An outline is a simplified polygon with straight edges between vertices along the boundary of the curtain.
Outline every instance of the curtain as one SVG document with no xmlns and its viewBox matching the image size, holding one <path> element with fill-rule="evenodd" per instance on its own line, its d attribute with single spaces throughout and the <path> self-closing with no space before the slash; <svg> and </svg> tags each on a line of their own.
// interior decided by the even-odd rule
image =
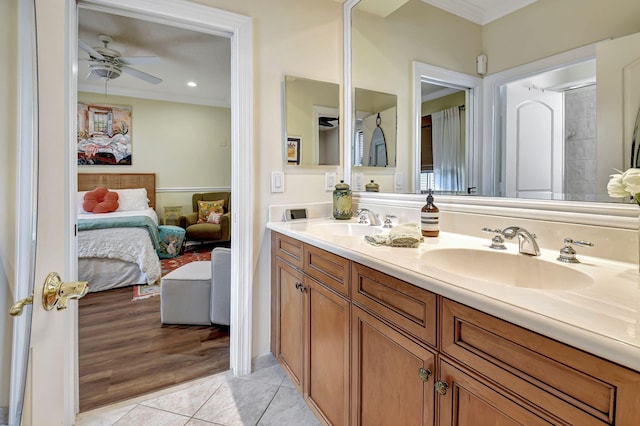
<svg viewBox="0 0 640 426">
<path fill-rule="evenodd" d="M 453 107 L 432 114 L 432 137 L 433 151 L 435 190 L 452 191 L 459 191 L 466 190 L 465 185 L 465 158 L 464 147 L 462 144 L 460 128 L 460 112 L 459 107 Z"/>
</svg>

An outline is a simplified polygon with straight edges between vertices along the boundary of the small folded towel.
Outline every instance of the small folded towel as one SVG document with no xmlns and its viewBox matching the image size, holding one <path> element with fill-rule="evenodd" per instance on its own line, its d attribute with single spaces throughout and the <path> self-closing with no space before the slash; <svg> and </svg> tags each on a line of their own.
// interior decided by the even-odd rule
<svg viewBox="0 0 640 426">
<path fill-rule="evenodd" d="M 366 241 L 374 245 L 385 245 L 393 247 L 409 247 L 416 248 L 424 239 L 422 235 L 420 225 L 417 223 L 408 223 L 394 226 L 387 235 L 379 235 L 365 236 Z"/>
</svg>

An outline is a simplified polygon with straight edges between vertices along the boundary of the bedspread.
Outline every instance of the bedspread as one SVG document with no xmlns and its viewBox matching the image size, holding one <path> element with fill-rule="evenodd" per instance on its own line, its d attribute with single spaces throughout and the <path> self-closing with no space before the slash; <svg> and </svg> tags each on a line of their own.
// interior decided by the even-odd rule
<svg viewBox="0 0 640 426">
<path fill-rule="evenodd" d="M 124 228 L 128 228 L 137 227 L 145 229 L 148 233 L 153 245 L 154 249 L 158 249 L 159 245 L 157 225 L 149 216 L 139 215 L 141 216 L 122 216 L 110 218 L 80 219 L 78 221 L 78 230 L 83 231 L 101 229 Z"/>
<path fill-rule="evenodd" d="M 147 277 L 147 283 L 151 284 L 160 278 L 161 272 L 160 262 L 153 245 L 147 229 L 140 227 L 131 228 L 115 228 L 86 230 L 78 233 L 78 258 L 103 258 L 116 259 L 138 264 Z"/>
</svg>

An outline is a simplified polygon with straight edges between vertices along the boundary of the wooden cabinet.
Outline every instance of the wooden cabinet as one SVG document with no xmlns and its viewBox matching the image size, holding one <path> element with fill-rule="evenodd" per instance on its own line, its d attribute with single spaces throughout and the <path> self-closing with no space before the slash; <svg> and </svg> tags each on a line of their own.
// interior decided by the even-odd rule
<svg viewBox="0 0 640 426">
<path fill-rule="evenodd" d="M 354 262 L 352 262 L 352 292 L 351 297 L 354 302 L 423 341 L 435 347 L 437 338 L 437 296 L 433 293 L 415 286 L 383 273 Z"/>
<path fill-rule="evenodd" d="M 274 232 L 272 239 L 272 350 L 319 419 L 325 424 L 344 425 L 396 424 L 409 425 L 616 425 L 640 425 L 640 374 L 636 372 L 420 288 L 381 272 Z"/>
<path fill-rule="evenodd" d="M 424 346 L 353 304 L 352 311 L 352 408 L 351 425 L 434 425 L 434 385 L 435 354 Z"/>
<path fill-rule="evenodd" d="M 331 291 L 326 287 L 313 279 L 305 277 L 304 285 L 306 294 L 306 340 L 307 360 L 304 381 L 304 395 L 307 401 L 316 414 L 328 424 L 339 425 L 349 425 L 349 379 L 350 305 L 348 300 Z"/>
<path fill-rule="evenodd" d="M 551 424 L 599 425 L 613 424 L 622 425 L 635 425 L 640 421 L 640 374 L 618 365 L 450 300 L 443 298 L 441 313 L 441 353 L 456 360 L 473 372 L 470 376 L 474 376 L 487 387 L 502 393 L 504 397 L 532 411 L 544 413 Z M 440 380 L 448 380 L 443 368 Z"/>
<path fill-rule="evenodd" d="M 300 289 L 303 284 L 303 274 L 276 256 L 272 269 L 272 306 L 274 310 L 272 314 L 272 330 L 274 338 L 272 342 L 272 353 L 289 374 L 294 385 L 302 392 L 303 388 L 304 362 L 304 296 Z"/>
<path fill-rule="evenodd" d="M 461 425 L 497 425 L 504 426 L 560 424 L 545 418 L 545 414 L 529 407 L 519 405 L 509 393 L 500 392 L 488 383 L 480 380 L 473 374 L 445 359 L 441 359 L 439 365 L 440 386 L 446 386 L 442 390 L 442 394 L 438 393 L 437 403 L 439 410 L 438 426 Z"/>
<path fill-rule="evenodd" d="M 304 245 L 296 240 L 274 232 L 272 239 L 272 353 L 283 367 L 318 418 L 326 424 L 345 425 L 349 424 L 349 379 L 350 303 L 343 293 L 349 294 L 349 261 L 320 249 Z"/>
</svg>

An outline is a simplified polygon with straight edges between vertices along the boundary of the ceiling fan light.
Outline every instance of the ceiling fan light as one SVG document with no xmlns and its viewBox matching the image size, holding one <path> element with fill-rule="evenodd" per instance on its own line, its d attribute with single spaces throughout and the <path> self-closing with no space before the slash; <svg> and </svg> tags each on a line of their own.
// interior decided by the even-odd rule
<svg viewBox="0 0 640 426">
<path fill-rule="evenodd" d="M 106 79 L 111 80 L 118 78 L 121 74 L 121 70 L 113 65 L 106 63 L 100 64 L 93 64 L 89 65 L 90 70 L 99 76 Z"/>
</svg>

